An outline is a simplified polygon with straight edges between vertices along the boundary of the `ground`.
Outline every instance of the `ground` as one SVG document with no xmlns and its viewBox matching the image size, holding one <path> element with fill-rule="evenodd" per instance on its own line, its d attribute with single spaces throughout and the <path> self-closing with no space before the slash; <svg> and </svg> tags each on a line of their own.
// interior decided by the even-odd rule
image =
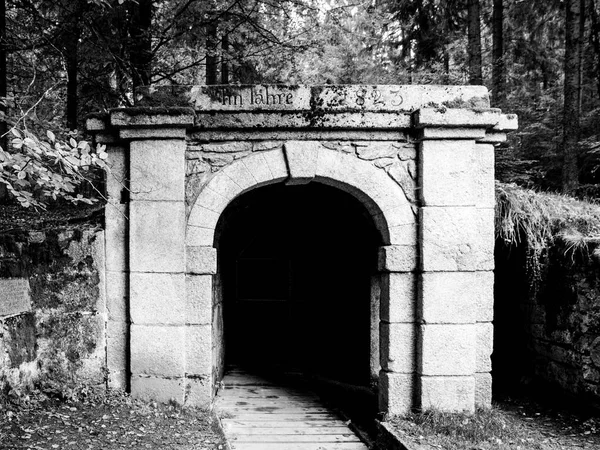
<svg viewBox="0 0 600 450">
<path fill-rule="evenodd" d="M 119 393 L 98 397 L 81 402 L 67 402 L 48 399 L 21 405 L 0 404 L 0 449 L 42 450 L 137 449 L 217 450 L 226 448 L 220 431 L 209 412 L 197 409 L 182 409 L 178 406 L 139 402 Z M 577 411 L 540 405 L 536 401 L 521 399 L 505 399 L 495 404 L 491 413 L 480 414 L 475 417 L 456 416 L 452 418 L 436 416 L 413 417 L 420 424 L 405 420 L 391 420 L 400 436 L 412 445 L 411 450 L 590 450 L 600 448 L 600 416 L 590 411 Z"/>
<path fill-rule="evenodd" d="M 432 450 L 436 449 L 453 450 L 590 450 L 600 448 L 600 416 L 597 411 L 562 407 L 550 406 L 542 402 L 524 398 L 504 398 L 494 404 L 494 408 L 488 412 L 479 412 L 473 417 L 449 417 L 444 415 L 414 416 L 409 420 L 391 420 L 392 425 L 404 442 L 412 444 L 410 450 Z"/>
<path fill-rule="evenodd" d="M 66 450 L 99 449 L 103 450 L 134 449 L 225 450 L 223 438 L 210 413 L 203 410 L 136 401 L 125 395 L 117 393 L 82 402 L 62 402 L 50 399 L 32 402 L 22 406 L 0 404 L 0 450 L 14 449 L 49 450 L 55 449 Z"/>
</svg>

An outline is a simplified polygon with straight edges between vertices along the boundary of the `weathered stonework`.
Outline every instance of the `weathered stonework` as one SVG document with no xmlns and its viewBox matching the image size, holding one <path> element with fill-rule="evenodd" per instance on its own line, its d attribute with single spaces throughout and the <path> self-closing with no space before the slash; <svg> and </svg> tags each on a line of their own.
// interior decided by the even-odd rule
<svg viewBox="0 0 600 450">
<path fill-rule="evenodd" d="M 370 372 L 377 379 L 381 411 L 401 415 L 416 407 L 473 411 L 476 405 L 489 406 L 491 396 L 490 369 L 493 275 L 493 143 L 503 140 L 505 130 L 516 129 L 516 119 L 491 108 L 485 87 L 433 86 L 160 86 L 140 92 L 141 101 L 153 105 L 166 97 L 175 108 L 142 107 L 112 111 L 108 125 L 96 119 L 89 124 L 106 142 L 120 180 L 128 180 L 132 195 L 121 207 L 123 220 L 114 214 L 107 224 L 107 265 L 116 284 L 110 294 L 109 373 L 131 373 L 131 391 L 137 396 L 206 406 L 211 400 L 223 374 L 224 348 L 223 284 L 219 267 L 219 240 L 223 211 L 239 196 L 262 186 L 324 184 L 346 192 L 359 201 L 379 236 L 378 274 L 371 277 Z M 113 182 L 108 194 L 117 204 L 122 190 Z M 131 359 L 124 363 L 125 344 Z"/>
</svg>

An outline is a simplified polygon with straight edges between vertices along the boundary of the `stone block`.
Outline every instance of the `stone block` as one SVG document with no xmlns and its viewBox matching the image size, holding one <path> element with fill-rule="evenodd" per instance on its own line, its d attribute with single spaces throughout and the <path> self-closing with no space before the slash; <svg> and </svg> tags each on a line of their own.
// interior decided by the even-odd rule
<svg viewBox="0 0 600 450">
<path fill-rule="evenodd" d="M 184 379 L 180 378 L 167 378 L 133 375 L 131 378 L 131 393 L 132 397 L 146 402 L 155 401 L 162 403 L 168 403 L 173 401 L 179 404 L 183 404 L 185 391 L 184 386 Z"/>
<path fill-rule="evenodd" d="M 476 185 L 476 180 L 481 177 L 480 168 L 474 164 L 474 141 L 455 141 L 434 140 L 421 142 L 419 147 L 420 161 L 419 183 L 422 205 L 427 206 L 471 206 L 475 204 L 474 189 Z"/>
<path fill-rule="evenodd" d="M 383 321 L 394 323 L 412 323 L 416 321 L 416 307 L 417 299 L 415 274 L 407 273 L 390 273 L 381 275 L 381 297 L 380 316 Z"/>
<path fill-rule="evenodd" d="M 392 323 L 380 322 L 380 352 L 381 358 L 380 362 L 383 370 L 398 373 L 413 373 L 415 370 L 415 330 L 416 324 Z"/>
<path fill-rule="evenodd" d="M 249 189 L 256 185 L 257 183 L 255 179 L 248 169 L 242 162 L 236 161 L 236 162 L 224 168 L 223 171 L 226 175 L 244 190 L 244 191 Z"/>
<path fill-rule="evenodd" d="M 111 146 L 107 148 L 108 156 L 107 161 L 110 171 L 107 175 L 106 180 L 106 188 L 107 196 L 111 202 L 119 203 L 121 198 L 121 191 L 125 188 L 125 184 L 128 177 L 126 163 L 126 151 L 124 147 L 120 146 Z"/>
<path fill-rule="evenodd" d="M 460 324 L 473 323 L 477 321 L 479 303 L 486 294 L 493 297 L 493 290 L 485 292 L 479 284 L 482 280 L 483 284 L 488 281 L 489 277 L 485 276 L 486 272 L 426 272 L 421 274 L 421 286 L 419 302 L 420 316 L 425 323 L 448 323 Z"/>
<path fill-rule="evenodd" d="M 494 208 L 496 203 L 495 196 L 495 178 L 494 173 L 495 157 L 494 146 L 490 144 L 482 144 L 478 143 L 474 149 L 474 163 L 478 177 L 474 177 L 474 198 L 476 206 L 482 208 Z"/>
<path fill-rule="evenodd" d="M 204 325 L 192 326 L 190 325 L 185 327 L 186 373 L 194 375 L 210 376 L 212 369 L 212 331 L 210 325 Z"/>
<path fill-rule="evenodd" d="M 411 412 L 413 406 L 414 384 L 414 374 L 400 374 L 381 371 L 379 378 L 379 407 L 380 411 L 385 412 L 390 415 L 397 415 L 404 416 Z"/>
<path fill-rule="evenodd" d="M 109 320 L 106 324 L 106 338 L 107 368 L 110 373 L 126 373 L 129 366 L 127 359 L 129 335 L 129 324 L 125 322 Z"/>
<path fill-rule="evenodd" d="M 396 148 L 392 146 L 392 142 L 386 141 L 381 141 L 379 142 L 375 141 L 369 142 L 367 141 L 356 145 L 356 152 L 359 158 L 365 160 L 374 160 L 379 158 L 392 157 L 396 156 L 397 150 Z"/>
<path fill-rule="evenodd" d="M 208 143 L 203 145 L 203 150 L 207 152 L 224 153 L 228 153 L 247 152 L 252 151 L 252 143 L 247 141 L 234 141 L 230 142 L 218 142 Z"/>
<path fill-rule="evenodd" d="M 113 271 L 125 271 L 127 267 L 128 227 L 128 209 L 127 205 L 116 204 L 108 203 L 104 210 L 105 214 L 105 224 L 106 269 Z"/>
<path fill-rule="evenodd" d="M 287 164 L 285 158 L 283 151 L 279 150 L 274 150 L 270 151 L 264 152 L 261 153 L 270 171 L 272 176 L 271 181 L 274 182 L 280 181 L 285 179 L 289 176 Z"/>
<path fill-rule="evenodd" d="M 415 223 L 416 217 L 413 211 L 413 207 L 406 199 L 402 198 L 403 201 L 397 202 L 400 203 L 392 208 L 385 209 L 381 214 L 385 220 L 388 228 L 405 225 L 409 225 Z"/>
<path fill-rule="evenodd" d="M 210 229 L 215 229 L 220 216 L 218 213 L 208 209 L 196 201 L 195 205 L 192 209 L 189 216 L 187 224 L 188 226 L 192 226 Z"/>
<path fill-rule="evenodd" d="M 492 375 L 489 373 L 476 373 L 474 378 L 475 384 L 475 406 L 477 407 L 490 408 L 492 405 Z"/>
<path fill-rule="evenodd" d="M 215 229 L 204 228 L 190 225 L 186 229 L 186 240 L 185 242 L 186 246 L 212 246 L 214 243 L 214 239 Z"/>
<path fill-rule="evenodd" d="M 474 412 L 475 406 L 475 389 L 474 376 L 422 376 L 420 379 L 420 406 L 422 410 L 436 410 L 444 412 Z"/>
<path fill-rule="evenodd" d="M 273 176 L 265 159 L 263 155 L 264 152 L 260 152 L 243 158 L 239 160 L 248 170 L 249 174 L 250 172 L 256 181 L 257 185 L 266 184 L 273 180 Z M 283 150 L 273 150 L 272 151 L 280 152 Z"/>
<path fill-rule="evenodd" d="M 434 139 L 438 140 L 443 139 L 462 140 L 472 140 L 477 139 L 477 140 L 485 138 L 486 132 L 485 128 L 476 128 L 458 127 L 454 128 L 442 127 L 429 127 L 419 129 L 418 138 L 423 140 L 430 139 Z"/>
<path fill-rule="evenodd" d="M 223 211 L 231 200 L 216 192 L 208 185 L 205 185 L 199 193 L 190 215 L 190 216 L 194 215 L 194 209 L 198 207 L 204 208 L 214 212 L 218 215 Z M 195 217 L 194 221 L 197 219 Z M 201 211 L 198 213 L 199 215 Z"/>
<path fill-rule="evenodd" d="M 131 329 L 131 340 L 130 344 L 131 360 L 131 373 L 137 375 L 145 375 L 169 377 L 182 377 L 185 372 L 185 326 L 153 326 L 132 324 Z"/>
<path fill-rule="evenodd" d="M 317 165 L 317 158 L 319 150 L 323 146 L 317 141 L 287 141 L 283 147 L 289 171 L 289 177 L 287 184 L 293 185 L 298 184 L 306 184 L 314 179 Z"/>
<path fill-rule="evenodd" d="M 183 202 L 167 202 L 159 201 L 147 202 L 138 201 L 130 203 L 130 217 L 131 223 L 129 240 L 130 244 L 130 270 L 138 272 L 184 272 L 185 268 L 185 208 Z"/>
<path fill-rule="evenodd" d="M 188 275 L 186 278 L 186 309 L 185 320 L 187 324 L 211 324 L 213 296 L 213 275 Z"/>
<path fill-rule="evenodd" d="M 458 325 L 446 324 L 441 325 L 434 324 L 420 326 L 419 346 L 420 350 L 420 365 L 418 372 L 427 376 L 441 375 L 445 376 L 456 375 L 472 375 L 476 370 L 476 328 L 475 324 Z"/>
<path fill-rule="evenodd" d="M 135 324 L 183 324 L 185 320 L 186 305 L 185 300 L 185 275 L 181 273 L 145 273 L 131 272 L 130 277 L 130 303 L 131 321 Z"/>
<path fill-rule="evenodd" d="M 494 262 L 493 247 L 493 210 L 482 210 L 471 207 L 424 207 L 420 209 L 422 222 L 420 241 L 422 246 L 420 263 L 422 271 L 467 271 L 492 270 Z"/>
<path fill-rule="evenodd" d="M 176 140 L 159 140 L 131 141 L 130 146 L 130 187 L 132 200 L 150 200 L 183 201 L 184 197 L 185 167 L 185 149 L 186 145 L 183 139 Z"/>
<path fill-rule="evenodd" d="M 217 249 L 211 246 L 186 246 L 186 269 L 187 273 L 198 274 L 215 274 L 217 270 Z"/>
<path fill-rule="evenodd" d="M 105 274 L 106 280 L 106 303 L 108 320 L 123 322 L 128 321 L 128 305 L 129 297 L 128 274 L 127 272 L 119 272 L 107 270 Z"/>
<path fill-rule="evenodd" d="M 477 299 L 477 322 L 492 322 L 494 319 L 494 272 L 490 271 L 484 271 L 482 272 L 477 272 L 477 281 L 472 287 L 474 293 Z"/>
<path fill-rule="evenodd" d="M 493 127 L 500 123 L 502 119 L 500 110 L 492 108 L 474 108 L 466 103 L 463 108 L 438 108 L 428 107 L 419 109 L 413 113 L 413 120 L 414 126 L 418 128 L 433 127 L 446 127 L 451 128 L 464 127 L 464 129 L 475 127 L 480 127 L 485 129 Z"/>
<path fill-rule="evenodd" d="M 416 269 L 417 255 L 417 249 L 415 245 L 391 245 L 389 246 L 383 246 L 379 248 L 378 257 L 378 271 L 389 272 L 410 272 Z"/>
<path fill-rule="evenodd" d="M 489 322 L 484 323 L 476 323 L 477 330 L 476 365 L 476 372 L 489 372 L 492 370 L 491 355 L 493 351 L 493 341 L 494 333 L 493 324 Z"/>
<path fill-rule="evenodd" d="M 133 140 L 131 141 L 140 140 L 178 140 L 183 141 L 186 137 L 186 130 L 182 128 L 172 127 L 166 127 L 162 128 L 125 128 L 119 130 L 119 138 L 123 140 Z"/>
<path fill-rule="evenodd" d="M 213 392 L 213 388 L 210 376 L 203 377 L 187 378 L 185 381 L 185 405 L 207 409 L 211 407 Z"/>
<path fill-rule="evenodd" d="M 388 175 L 401 187 L 408 201 L 412 204 L 417 204 L 417 185 L 416 180 L 417 174 L 416 163 L 412 160 L 408 160 L 404 161 L 397 161 L 388 167 L 387 171 Z"/>
<path fill-rule="evenodd" d="M 414 245 L 417 241 L 417 225 L 415 219 L 415 223 L 407 224 L 391 227 L 388 229 L 389 233 L 389 245 Z"/>
<path fill-rule="evenodd" d="M 242 193 L 245 190 L 226 174 L 223 169 L 218 172 L 208 181 L 207 186 L 213 191 L 229 202 Z M 221 211 L 214 211 L 220 214 Z"/>
<path fill-rule="evenodd" d="M 495 240 L 495 210 L 493 206 L 490 208 L 476 208 L 476 232 L 478 237 L 475 248 L 474 257 L 474 264 L 478 270 L 487 271 L 493 270 L 495 266 L 494 256 Z"/>
</svg>

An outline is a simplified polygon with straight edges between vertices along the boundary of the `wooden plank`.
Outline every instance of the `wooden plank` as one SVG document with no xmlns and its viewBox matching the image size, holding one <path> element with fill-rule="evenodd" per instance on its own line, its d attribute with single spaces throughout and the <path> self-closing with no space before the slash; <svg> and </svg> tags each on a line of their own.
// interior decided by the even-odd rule
<svg viewBox="0 0 600 450">
<path fill-rule="evenodd" d="M 251 435 L 301 435 L 336 435 L 347 434 L 351 432 L 347 426 L 339 426 L 337 427 L 323 427 L 301 428 L 290 427 L 286 428 L 274 428 L 266 427 L 258 428 L 260 427 L 252 428 L 233 428 L 226 430 L 226 437 L 232 436 L 232 437 L 244 435 L 246 436 Z"/>
<path fill-rule="evenodd" d="M 306 413 L 290 414 L 250 414 L 241 413 L 235 415 L 235 420 L 251 421 L 258 421 L 273 420 L 274 418 L 278 421 L 295 421 L 299 420 L 304 421 L 318 421 L 323 420 L 340 419 L 336 415 L 323 413 L 317 414 Z"/>
<path fill-rule="evenodd" d="M 344 442 L 338 443 L 328 443 L 326 449 L 323 445 L 323 443 L 306 443 L 303 442 L 299 443 L 232 443 L 231 448 L 234 450 L 369 450 L 364 443 L 348 443 Z"/>
<path fill-rule="evenodd" d="M 273 428 L 290 427 L 289 421 L 278 421 L 276 419 L 263 422 L 249 422 L 233 419 L 221 419 L 221 420 L 225 427 L 240 428 L 245 428 L 268 427 Z M 297 428 L 334 427 L 342 427 L 346 425 L 342 420 L 329 420 L 315 421 L 295 421 L 293 426 Z"/>
<path fill-rule="evenodd" d="M 274 442 L 278 442 L 282 443 L 287 442 L 291 442 L 295 443 L 300 442 L 310 442 L 314 443 L 319 442 L 323 443 L 324 442 L 330 443 L 339 442 L 361 442 L 354 434 L 333 434 L 331 435 L 264 435 L 260 436 L 254 435 L 242 435 L 230 437 L 231 442 L 263 442 L 267 443 Z"/>
<path fill-rule="evenodd" d="M 253 409 L 247 408 L 236 407 L 234 408 L 230 408 L 224 409 L 220 408 L 221 411 L 233 414 L 242 413 L 270 413 L 277 414 L 284 413 L 282 414 L 297 413 L 331 413 L 327 408 L 312 408 L 308 407 L 304 408 L 300 407 L 293 408 L 263 407 L 251 408 Z"/>
</svg>

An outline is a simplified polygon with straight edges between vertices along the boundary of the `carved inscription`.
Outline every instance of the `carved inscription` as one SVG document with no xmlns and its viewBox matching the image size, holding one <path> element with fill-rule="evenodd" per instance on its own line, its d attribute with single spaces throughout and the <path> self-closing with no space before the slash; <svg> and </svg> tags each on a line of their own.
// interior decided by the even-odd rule
<svg viewBox="0 0 600 450">
<path fill-rule="evenodd" d="M 217 96 L 220 100 L 223 106 L 238 106 L 242 107 L 246 105 L 251 106 L 275 106 L 292 105 L 294 102 L 294 92 L 283 92 L 275 88 L 266 86 L 262 87 L 253 87 L 247 90 L 235 92 L 227 88 L 221 88 Z"/>
<path fill-rule="evenodd" d="M 29 291 L 29 284 L 27 278 L 16 278 L 14 279 L 0 279 L 0 316 L 5 316 L 17 314 L 24 312 L 30 311 L 31 305 Z"/>
<path fill-rule="evenodd" d="M 369 111 L 375 112 L 386 111 L 411 110 L 417 104 L 421 104 L 420 93 L 411 96 L 410 90 L 402 86 L 371 85 L 349 86 L 317 86 L 256 85 L 254 86 L 208 86 L 200 88 L 193 97 L 197 109 L 201 111 L 217 110 L 224 111 L 244 111 L 267 110 L 292 111 L 309 111 L 315 109 L 334 112 Z"/>
</svg>

